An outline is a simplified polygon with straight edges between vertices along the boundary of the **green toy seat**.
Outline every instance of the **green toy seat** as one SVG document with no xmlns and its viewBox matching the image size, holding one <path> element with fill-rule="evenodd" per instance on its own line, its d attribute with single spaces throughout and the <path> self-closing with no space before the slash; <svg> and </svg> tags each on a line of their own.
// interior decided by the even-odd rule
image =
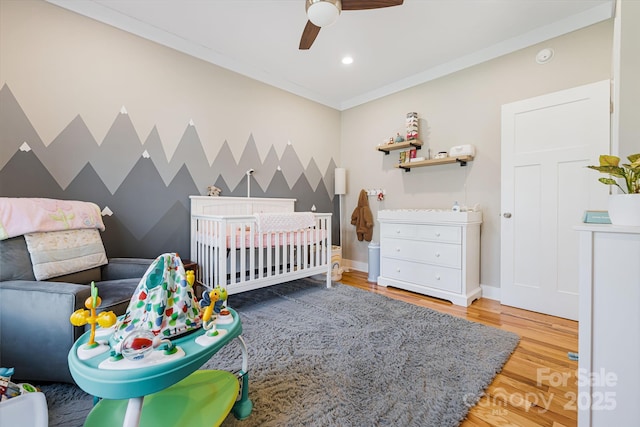
<svg viewBox="0 0 640 427">
<path fill-rule="evenodd" d="M 227 371 L 213 370 L 198 370 L 181 381 L 162 391 L 144 397 L 139 427 L 175 426 L 204 427 L 219 426 L 230 412 L 236 400 L 239 390 L 238 378 L 233 374 Z M 119 400 L 101 399 L 91 411 L 85 422 L 85 427 L 111 427 L 123 425 L 128 403 L 127 399 Z"/>
</svg>

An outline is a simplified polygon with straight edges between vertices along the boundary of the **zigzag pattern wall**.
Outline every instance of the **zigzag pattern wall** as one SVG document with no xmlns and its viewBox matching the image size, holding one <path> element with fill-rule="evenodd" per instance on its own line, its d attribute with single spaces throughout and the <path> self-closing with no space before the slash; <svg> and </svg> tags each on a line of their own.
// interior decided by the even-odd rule
<svg viewBox="0 0 640 427">
<path fill-rule="evenodd" d="M 165 252 L 177 252 L 186 258 L 189 253 L 189 195 L 206 194 L 207 185 L 220 187 L 224 196 L 247 196 L 247 170 L 252 168 L 256 171 L 250 178 L 251 196 L 296 198 L 296 211 L 309 211 L 314 205 L 318 212 L 333 212 L 333 240 L 337 242 L 339 231 L 337 199 L 333 195 L 334 160 L 323 174 L 312 159 L 306 169 L 290 144 L 279 158 L 272 146 L 265 158 L 261 161 L 253 136 L 249 137 L 239 161 L 235 159 L 226 141 L 210 166 L 194 125 L 188 126 L 172 158 L 168 160 L 157 131 L 153 130 L 144 142 L 140 141 L 125 108 L 119 112 L 101 144 L 97 143 L 79 115 L 46 147 L 6 83 L 0 91 L 0 197 L 41 197 L 93 201 L 110 214 L 104 216 L 106 230 L 102 236 L 109 257 L 154 257 Z"/>
</svg>

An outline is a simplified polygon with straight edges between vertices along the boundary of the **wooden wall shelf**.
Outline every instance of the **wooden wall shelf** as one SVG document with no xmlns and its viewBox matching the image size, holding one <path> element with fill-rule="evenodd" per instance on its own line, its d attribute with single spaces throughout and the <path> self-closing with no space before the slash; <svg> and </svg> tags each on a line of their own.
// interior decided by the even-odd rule
<svg viewBox="0 0 640 427">
<path fill-rule="evenodd" d="M 439 159 L 433 159 L 410 162 L 407 162 L 396 165 L 397 169 L 398 168 L 404 169 L 408 173 L 412 168 L 419 167 L 432 166 L 446 164 L 456 163 L 460 163 L 460 166 L 466 166 L 468 162 L 474 160 L 473 156 L 466 155 L 468 156 L 447 157 Z"/>
<path fill-rule="evenodd" d="M 417 149 L 421 149 L 423 142 L 418 139 L 413 139 L 415 140 L 410 140 L 402 142 L 389 144 L 379 145 L 375 148 L 379 151 L 383 152 L 387 155 L 392 151 L 397 150 L 411 148 L 415 147 Z"/>
</svg>

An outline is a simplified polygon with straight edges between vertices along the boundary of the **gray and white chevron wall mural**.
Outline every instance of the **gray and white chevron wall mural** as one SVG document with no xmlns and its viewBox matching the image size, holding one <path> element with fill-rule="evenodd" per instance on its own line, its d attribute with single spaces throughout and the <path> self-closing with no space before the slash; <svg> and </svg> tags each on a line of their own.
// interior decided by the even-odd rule
<svg viewBox="0 0 640 427">
<path fill-rule="evenodd" d="M 102 236 L 109 257 L 154 257 L 165 252 L 177 252 L 188 256 L 190 220 L 189 195 L 205 195 L 208 185 L 214 185 L 222 190 L 222 196 L 247 196 L 247 178 L 251 179 L 251 197 L 275 197 L 296 198 L 296 211 L 309 211 L 314 205 L 317 212 L 333 212 L 333 242 L 339 241 L 339 198 L 333 195 L 335 163 L 332 158 L 325 171 L 321 171 L 312 157 L 305 168 L 291 143 L 279 157 L 273 146 L 261 160 L 253 135 L 249 135 L 240 158 L 236 160 L 226 140 L 210 165 L 197 131 L 197 124 L 188 123 L 176 149 L 169 160 L 155 127 L 142 142 L 124 105 L 120 111 L 114 111 L 113 123 L 101 143 L 97 142 L 79 114 L 48 144 L 44 143 L 7 84 L 0 91 L 0 197 L 41 197 L 91 201 L 102 207 L 106 229 Z M 248 169 L 256 170 L 250 177 L 245 173 Z"/>
</svg>

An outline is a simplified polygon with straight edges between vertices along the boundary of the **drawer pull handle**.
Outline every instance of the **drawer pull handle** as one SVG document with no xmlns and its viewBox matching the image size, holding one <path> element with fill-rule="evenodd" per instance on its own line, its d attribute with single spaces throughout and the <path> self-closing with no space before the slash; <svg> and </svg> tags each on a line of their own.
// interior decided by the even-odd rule
<svg viewBox="0 0 640 427">
<path fill-rule="evenodd" d="M 440 275 L 436 275 L 436 280 L 440 280 L 441 279 Z"/>
<path fill-rule="evenodd" d="M 397 271 L 399 273 L 401 271 L 400 268 L 397 268 L 396 272 Z"/>
<path fill-rule="evenodd" d="M 437 232 L 435 233 L 436 237 L 440 237 L 440 232 Z"/>
<path fill-rule="evenodd" d="M 398 252 L 400 252 L 401 248 L 397 247 L 396 250 Z"/>
<path fill-rule="evenodd" d="M 440 257 L 440 253 L 436 253 L 435 255 L 437 259 L 438 258 Z"/>
<path fill-rule="evenodd" d="M 399 229 L 397 229 L 396 232 L 398 234 L 400 234 L 401 230 Z"/>
</svg>

